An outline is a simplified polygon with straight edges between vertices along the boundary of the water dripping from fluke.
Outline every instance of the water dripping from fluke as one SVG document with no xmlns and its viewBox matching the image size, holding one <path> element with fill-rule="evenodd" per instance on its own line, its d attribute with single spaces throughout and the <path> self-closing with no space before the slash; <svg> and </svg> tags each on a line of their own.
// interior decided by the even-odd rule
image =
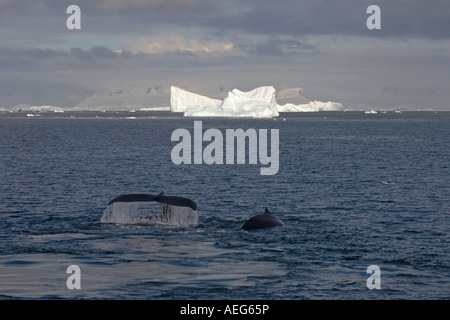
<svg viewBox="0 0 450 320">
<path fill-rule="evenodd" d="M 197 226 L 199 217 L 197 209 L 198 207 L 195 202 L 187 198 L 175 196 L 166 196 L 162 191 L 159 195 L 143 194 L 128 194 L 117 197 L 109 202 L 100 220 L 103 223 L 126 224 L 162 224 L 176 226 Z"/>
</svg>

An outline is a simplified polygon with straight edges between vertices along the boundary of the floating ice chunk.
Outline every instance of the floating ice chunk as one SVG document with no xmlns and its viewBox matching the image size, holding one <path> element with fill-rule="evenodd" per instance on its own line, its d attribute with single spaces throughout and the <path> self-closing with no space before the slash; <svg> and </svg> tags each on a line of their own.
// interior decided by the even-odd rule
<svg viewBox="0 0 450 320">
<path fill-rule="evenodd" d="M 248 92 L 243 92 L 239 90 L 235 89 L 229 92 L 227 97 L 222 101 L 210 98 L 186 91 L 175 87 L 171 87 L 171 111 L 176 112 L 184 112 L 184 116 L 199 117 L 244 117 L 267 118 L 278 116 L 277 105 L 275 95 L 275 89 L 271 86 L 257 88 Z"/>
<path fill-rule="evenodd" d="M 308 112 L 329 111 L 342 111 L 344 106 L 340 103 L 328 101 L 329 102 L 315 101 L 310 101 L 309 103 L 296 105 L 289 103 L 283 105 L 279 105 L 277 108 L 279 112 Z"/>
</svg>

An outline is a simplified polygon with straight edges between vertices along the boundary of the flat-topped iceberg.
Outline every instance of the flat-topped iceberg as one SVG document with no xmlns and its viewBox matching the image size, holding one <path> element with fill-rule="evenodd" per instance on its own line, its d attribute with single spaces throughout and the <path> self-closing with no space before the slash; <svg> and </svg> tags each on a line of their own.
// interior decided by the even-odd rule
<svg viewBox="0 0 450 320">
<path fill-rule="evenodd" d="M 171 112 L 187 112 L 187 110 L 199 110 L 205 108 L 218 108 L 222 101 L 217 99 L 214 99 L 194 93 L 189 92 L 181 89 L 177 87 L 171 86 L 170 108 Z"/>
<path fill-rule="evenodd" d="M 334 102 L 330 102 L 313 101 L 303 104 L 296 105 L 291 103 L 287 103 L 283 105 L 279 105 L 276 100 L 276 89 L 272 86 L 264 86 L 245 92 L 235 89 L 229 92 L 227 96 L 224 100 L 213 99 L 208 97 L 186 91 L 177 87 L 171 86 L 171 112 L 183 112 L 186 117 L 242 117 L 265 118 L 270 118 L 279 116 L 279 112 L 309 112 L 335 110 L 342 110 L 342 104 Z M 296 92 L 303 92 L 300 90 L 296 89 Z"/>
<path fill-rule="evenodd" d="M 304 104 L 297 105 L 289 103 L 282 105 L 278 105 L 277 111 L 282 112 L 308 112 L 329 111 L 343 111 L 343 106 L 341 103 L 328 101 L 329 102 L 315 101 L 311 101 Z"/>
</svg>

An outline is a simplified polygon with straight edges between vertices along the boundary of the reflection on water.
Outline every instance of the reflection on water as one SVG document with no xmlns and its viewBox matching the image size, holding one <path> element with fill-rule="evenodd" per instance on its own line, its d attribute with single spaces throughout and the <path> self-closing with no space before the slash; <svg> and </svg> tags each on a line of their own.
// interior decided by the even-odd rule
<svg viewBox="0 0 450 320">
<path fill-rule="evenodd" d="M 227 255 L 244 255 L 249 253 L 244 249 L 227 249 L 217 248 L 214 242 L 188 241 L 179 239 L 156 239 L 141 235 L 126 235 L 119 237 L 94 239 L 97 236 L 82 236 L 75 234 L 72 239 L 67 235 L 35 236 L 36 240 L 42 243 L 49 241 L 90 241 L 90 250 L 97 253 L 94 259 L 92 252 L 87 256 L 68 254 L 22 254 L 19 261 L 15 255 L 3 256 L 0 266 L 0 285 L 3 296 L 30 298 L 105 298 L 111 295 L 120 296 L 123 286 L 136 286 L 135 291 L 136 295 L 143 294 L 142 290 L 149 291 L 153 285 L 171 287 L 181 285 L 189 287 L 200 287 L 216 285 L 227 288 L 233 288 L 241 286 L 252 286 L 256 283 L 253 279 L 282 276 L 286 272 L 279 263 L 263 261 L 227 261 Z M 68 265 L 79 265 L 81 272 L 81 290 L 69 290 L 66 285 L 66 281 L 69 276 L 66 272 Z"/>
</svg>

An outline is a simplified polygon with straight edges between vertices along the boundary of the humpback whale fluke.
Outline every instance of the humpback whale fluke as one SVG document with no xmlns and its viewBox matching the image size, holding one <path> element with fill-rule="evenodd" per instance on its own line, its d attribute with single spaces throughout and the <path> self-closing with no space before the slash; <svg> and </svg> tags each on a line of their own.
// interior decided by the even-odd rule
<svg viewBox="0 0 450 320">
<path fill-rule="evenodd" d="M 119 196 L 110 201 L 108 204 L 109 205 L 116 202 L 147 202 L 154 201 L 158 202 L 162 204 L 167 204 L 177 206 L 185 207 L 189 207 L 194 210 L 197 210 L 198 206 L 195 202 L 187 198 L 176 196 L 165 196 L 163 191 L 159 195 L 144 194 L 127 194 Z"/>
<path fill-rule="evenodd" d="M 139 193 L 127 194 L 121 195 L 111 200 L 105 210 L 100 220 L 103 223 L 119 223 L 123 224 L 146 223 L 158 223 L 182 226 L 188 226 L 197 225 L 198 219 L 197 204 L 193 201 L 187 198 L 175 196 L 167 196 L 162 192 L 158 195 Z"/>
<path fill-rule="evenodd" d="M 197 210 L 198 206 L 195 202 L 187 198 L 176 196 L 168 196 L 164 195 L 164 192 L 161 192 L 159 195 L 154 198 L 154 201 L 156 201 L 160 203 L 178 206 L 189 207 L 194 210 Z"/>
<path fill-rule="evenodd" d="M 284 223 L 277 217 L 267 208 L 265 208 L 265 212 L 262 214 L 257 215 L 252 217 L 248 220 L 245 223 L 242 227 L 242 229 L 247 230 L 272 227 L 283 225 Z"/>
</svg>

